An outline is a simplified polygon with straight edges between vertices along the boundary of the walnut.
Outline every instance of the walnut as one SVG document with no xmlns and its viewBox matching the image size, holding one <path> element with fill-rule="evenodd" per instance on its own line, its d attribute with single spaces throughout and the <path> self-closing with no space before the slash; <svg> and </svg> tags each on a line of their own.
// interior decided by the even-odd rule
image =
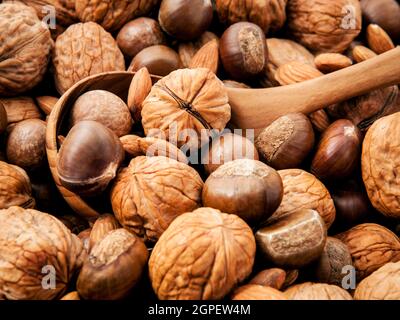
<svg viewBox="0 0 400 320">
<path fill-rule="evenodd" d="M 156 244 L 151 254 L 149 262 L 149 273 L 153 288 L 159 299 L 215 300 L 223 298 L 240 282 L 244 280 L 251 272 L 254 262 L 256 246 L 252 231 L 248 225 L 236 215 L 230 215 L 211 208 L 201 208 L 192 212 L 184 214 L 175 219 Z"/>
<path fill-rule="evenodd" d="M 288 26 L 295 39 L 310 49 L 317 52 L 335 52 L 340 53 L 346 50 L 353 40 L 361 32 L 361 9 L 359 0 L 291 0 L 288 4 Z"/>
<path fill-rule="evenodd" d="M 334 204 L 329 192 L 323 184 L 313 175 L 300 169 L 288 169 L 278 171 L 282 179 L 284 188 L 284 193 L 282 201 L 276 212 L 272 215 L 271 219 L 303 209 L 311 209 L 315 210 L 320 214 L 328 228 L 330 227 L 335 219 L 336 212 Z"/>
<path fill-rule="evenodd" d="M 177 216 L 183 213 L 191 211 L 199 207 L 201 203 L 201 193 L 203 185 L 203 181 L 197 172 L 188 165 L 166 157 L 160 156 L 151 157 L 141 156 L 135 158 L 130 162 L 129 167 L 123 169 L 118 173 L 111 192 L 112 209 L 121 225 L 139 236 L 150 242 L 155 242 Z"/>
<path fill-rule="evenodd" d="M 286 290 L 284 293 L 287 298 L 291 300 L 353 300 L 351 295 L 346 291 L 338 286 L 334 285 L 319 283 L 306 282 L 301 284 L 295 285 Z"/>
<path fill-rule="evenodd" d="M 398 153 L 400 142 L 400 113 L 396 113 L 380 119 L 375 122 L 367 132 L 363 143 L 362 156 L 362 176 L 370 200 L 373 206 L 379 211 L 386 216 L 396 218 L 400 218 L 400 190 L 398 186 L 400 182 L 400 177 L 396 172 L 400 162 L 400 158 Z"/>
<path fill-rule="evenodd" d="M 221 22 L 225 24 L 231 24 L 242 21 L 248 21 L 259 25 L 266 34 L 269 30 L 274 31 L 280 30 L 286 21 L 286 8 L 287 0 L 267 0 L 261 1 L 239 0 L 216 0 L 215 2 L 218 15 Z"/>
<path fill-rule="evenodd" d="M 35 205 L 35 201 L 32 195 L 32 190 L 30 180 L 28 176 L 25 171 L 21 168 L 17 166 L 6 163 L 7 162 L 0 161 L 0 209 L 4 209 L 8 208 L 12 206 L 19 206 L 25 208 L 33 208 Z"/>
<path fill-rule="evenodd" d="M 5 2 L 0 5 L 0 96 L 9 96 L 18 94 L 27 91 L 35 86 L 42 80 L 46 70 L 53 44 L 49 30 L 37 17 L 35 10 L 19 2 Z"/>
<path fill-rule="evenodd" d="M 107 30 L 114 31 L 119 29 L 127 22 L 132 19 L 149 13 L 159 2 L 159 0 L 85 0 L 76 1 L 75 7 L 77 15 L 82 22 L 86 22 L 93 21 L 103 26 Z"/>
<path fill-rule="evenodd" d="M 203 129 L 210 133 L 212 129 L 223 130 L 230 119 L 231 113 L 231 109 L 228 103 L 228 98 L 227 91 L 222 82 L 210 70 L 203 68 L 197 69 L 182 69 L 173 72 L 156 83 L 143 103 L 142 116 L 142 122 L 146 135 L 151 135 L 162 134 L 164 139 L 167 139 L 180 147 L 186 144 L 191 148 L 198 149 L 202 143 L 204 138 Z M 206 136 L 206 140 L 208 143 L 208 137 Z"/>
<path fill-rule="evenodd" d="M 0 280 L 0 299 L 24 300 L 33 299 L 50 299 L 61 298 L 66 291 L 70 281 L 81 267 L 85 254 L 81 241 L 66 228 L 61 221 L 50 215 L 35 210 L 16 207 L 11 207 L 5 210 L 0 210 L 0 245 L 1 249 Z M 56 287 L 49 289 L 52 284 Z"/>
<path fill-rule="evenodd" d="M 232 300 L 287 300 L 286 296 L 278 290 L 271 287 L 263 286 L 261 285 L 250 284 L 239 287 L 235 290 L 232 296 Z"/>
<path fill-rule="evenodd" d="M 125 65 L 124 58 L 113 37 L 97 24 L 92 22 L 86 23 L 79 23 L 72 25 L 63 33 L 57 38 L 53 55 L 53 62 L 55 70 L 55 81 L 58 92 L 62 94 L 78 81 L 88 76 L 109 71 L 125 71 Z"/>
<path fill-rule="evenodd" d="M 342 233 L 335 236 L 337 238 L 342 241 L 347 245 L 352 256 L 353 264 L 356 269 L 357 279 L 360 280 L 366 277 L 385 264 L 389 262 L 396 262 L 400 260 L 400 240 L 396 235 L 386 228 L 380 225 L 371 223 L 365 223 L 356 226 Z"/>
<path fill-rule="evenodd" d="M 366 278 L 357 286 L 354 297 L 357 300 L 400 300 L 400 262 L 395 263 L 388 263 L 383 266 Z"/>
</svg>

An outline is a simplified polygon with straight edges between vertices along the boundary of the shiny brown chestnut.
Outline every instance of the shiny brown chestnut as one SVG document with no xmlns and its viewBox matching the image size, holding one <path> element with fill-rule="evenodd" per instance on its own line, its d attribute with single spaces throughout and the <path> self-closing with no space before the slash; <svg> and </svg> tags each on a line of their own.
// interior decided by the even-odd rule
<svg viewBox="0 0 400 320">
<path fill-rule="evenodd" d="M 116 39 L 119 47 L 126 57 L 132 58 L 142 50 L 150 46 L 164 44 L 166 41 L 165 37 L 157 21 L 153 19 L 146 17 L 141 17 L 136 19 L 129 22 L 122 27 L 118 34 Z"/>
<path fill-rule="evenodd" d="M 235 80 L 241 81 L 253 78 L 261 73 L 267 64 L 268 54 L 267 45 L 264 33 L 260 27 L 250 22 L 238 22 L 229 27 L 223 34 L 220 41 L 220 55 L 222 63 L 226 72 Z"/>
<path fill-rule="evenodd" d="M 295 168 L 299 166 L 310 152 L 314 145 L 315 138 L 313 128 L 309 119 L 304 115 L 300 113 L 291 113 L 277 119 L 260 133 L 255 142 L 257 149 L 267 164 L 278 170 L 293 168 Z"/>
<path fill-rule="evenodd" d="M 7 113 L 2 103 L 0 101 L 0 134 L 4 132 L 6 129 L 8 124 Z"/>
<path fill-rule="evenodd" d="M 342 119 L 336 121 L 329 126 L 323 134 L 320 141 L 315 155 L 312 161 L 311 168 L 311 172 L 320 179 L 342 179 L 348 177 L 354 170 L 360 161 L 360 156 L 362 140 L 361 134 L 357 126 L 356 126 L 349 120 Z"/>
<path fill-rule="evenodd" d="M 154 46 L 148 47 L 139 52 L 133 59 L 128 69 L 128 71 L 136 72 L 137 71 L 144 67 L 146 67 L 149 73 L 155 75 L 161 76 L 165 76 L 169 74 L 173 71 L 182 68 L 182 63 L 178 54 L 172 49 L 166 46 L 162 45 L 156 45 Z"/>
<path fill-rule="evenodd" d="M 169 35 L 179 40 L 186 41 L 193 40 L 201 36 L 202 33 L 205 32 L 212 21 L 213 15 L 213 8 L 211 0 L 162 0 L 160 7 L 158 19 L 162 29 Z"/>
<path fill-rule="evenodd" d="M 120 141 L 115 133 L 100 123 L 95 121 L 80 121 L 70 130 L 61 147 L 58 155 L 57 164 L 57 172 L 61 183 L 65 188 L 82 196 L 92 196 L 97 195 L 104 191 L 111 180 L 115 177 L 117 169 L 124 159 L 124 151 Z"/>
<path fill-rule="evenodd" d="M 282 181 L 279 175 L 274 169 L 259 161 L 248 159 L 240 159 L 228 162 L 221 166 L 209 176 L 205 183 L 202 194 L 203 205 L 221 210 L 223 212 L 237 215 L 250 224 L 254 224 L 265 220 L 272 215 L 281 202 L 283 195 L 283 186 Z"/>
<path fill-rule="evenodd" d="M 249 159 L 258 160 L 259 158 L 258 153 L 253 143 L 248 139 L 240 135 L 235 134 L 228 132 L 224 134 L 212 140 L 212 141 L 207 151 L 203 154 L 202 159 L 202 163 L 204 166 L 207 173 L 210 174 L 218 168 L 225 163 L 233 160 L 242 159 Z"/>
<path fill-rule="evenodd" d="M 14 164 L 28 171 L 34 170 L 44 166 L 47 159 L 45 146 L 46 126 L 46 122 L 39 119 L 29 119 L 19 122 L 11 131 L 7 140 L 6 152 L 8 161 L 12 164 Z"/>
<path fill-rule="evenodd" d="M 89 120 L 97 121 L 113 131 L 119 137 L 129 134 L 133 123 L 128 107 L 122 99 L 116 95 L 108 91 L 102 90 L 92 90 L 83 94 L 77 99 L 72 108 L 70 117 L 71 127 L 80 121 Z"/>
</svg>

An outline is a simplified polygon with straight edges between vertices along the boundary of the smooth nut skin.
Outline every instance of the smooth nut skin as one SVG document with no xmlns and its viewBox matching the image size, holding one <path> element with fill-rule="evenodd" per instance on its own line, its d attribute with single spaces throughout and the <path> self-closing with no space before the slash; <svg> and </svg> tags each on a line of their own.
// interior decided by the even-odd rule
<svg viewBox="0 0 400 320">
<path fill-rule="evenodd" d="M 298 113 L 292 113 L 279 118 L 261 132 L 255 142 L 257 149 L 263 157 L 266 163 L 272 167 L 278 170 L 298 167 L 313 148 L 315 139 L 313 128 L 311 123 L 305 115 Z"/>
<path fill-rule="evenodd" d="M 206 31 L 212 20 L 213 14 L 213 8 L 210 0 L 162 0 L 158 17 L 160 25 L 165 32 L 178 40 L 187 41 L 193 40 L 199 37 L 202 33 Z"/>
<path fill-rule="evenodd" d="M 282 288 L 285 283 L 286 277 L 286 273 L 283 269 L 277 268 L 272 268 L 270 269 L 266 269 L 260 272 L 252 278 L 249 282 L 249 284 L 260 285 L 273 288 L 279 290 Z"/>
<path fill-rule="evenodd" d="M 351 121 L 342 119 L 344 120 L 338 120 L 331 124 L 322 136 L 311 164 L 311 172 L 320 179 L 342 179 L 347 177 L 353 173 L 359 162 L 360 157 L 362 140 L 360 131 Z"/>
<path fill-rule="evenodd" d="M 356 289 L 354 296 L 354 300 L 400 300 L 400 262 L 395 263 L 388 263 L 383 266 L 366 278 L 360 282 Z"/>
<path fill-rule="evenodd" d="M 72 127 L 80 121 L 87 120 L 97 121 L 113 131 L 119 137 L 129 134 L 133 123 L 128 107 L 122 99 L 113 93 L 103 90 L 92 90 L 81 95 L 76 101 L 71 109 L 70 122 Z"/>
<path fill-rule="evenodd" d="M 222 165 L 227 162 L 239 159 L 246 159 L 259 160 L 258 153 L 253 143 L 248 139 L 240 135 L 235 134 L 228 132 L 213 139 L 207 151 L 203 154 L 202 163 L 204 166 L 207 173 L 210 174 L 220 167 Z"/>
<path fill-rule="evenodd" d="M 118 174 L 111 191 L 111 204 L 116 217 L 122 226 L 140 237 L 144 238 L 146 242 L 155 243 L 175 218 L 182 214 L 197 209 L 201 204 L 201 191 L 203 187 L 203 182 L 197 172 L 190 166 L 172 159 L 161 156 L 150 157 L 140 156 L 132 160 L 127 168 L 122 169 Z"/>
<path fill-rule="evenodd" d="M 2 134 L 6 129 L 8 124 L 7 113 L 4 107 L 4 106 L 0 100 L 0 134 Z"/>
<path fill-rule="evenodd" d="M 306 282 L 301 284 L 295 285 L 291 287 L 284 292 L 285 296 L 290 300 L 353 300 L 352 296 L 345 290 L 338 286 L 329 284 L 319 283 Z"/>
<path fill-rule="evenodd" d="M 30 180 L 26 172 L 21 168 L 17 166 L 6 163 L 7 162 L 0 161 L 0 209 L 6 209 L 12 206 L 17 206 L 25 208 L 35 208 L 35 200 L 32 195 L 32 189 L 31 185 Z"/>
<path fill-rule="evenodd" d="M 223 66 L 225 70 L 233 79 L 238 81 L 251 79 L 259 75 L 264 69 L 267 64 L 268 56 L 267 44 L 262 29 L 256 25 L 248 22 L 238 22 L 226 29 L 220 40 L 220 55 Z"/>
<path fill-rule="evenodd" d="M 140 51 L 148 47 L 155 45 L 160 45 L 165 43 L 166 41 L 165 37 L 157 21 L 153 19 L 145 17 L 142 17 L 131 21 L 124 25 L 118 34 L 116 39 L 119 47 L 125 56 L 132 58 L 136 56 Z"/>
<path fill-rule="evenodd" d="M 279 207 L 272 216 L 271 219 L 288 214 L 289 214 L 301 209 L 312 209 L 317 211 L 325 222 L 328 229 L 335 220 L 336 212 L 334 204 L 329 192 L 322 182 L 321 182 L 313 175 L 300 169 L 279 170 L 278 172 L 282 179 L 284 189 L 284 193 L 282 201 Z"/>
<path fill-rule="evenodd" d="M 56 218 L 48 214 L 34 210 L 17 207 L 11 207 L 5 210 L 0 210 L 0 242 L 2 262 L 0 269 L 0 299 L 15 300 L 44 300 L 61 298 L 67 289 L 76 272 L 81 268 L 85 255 L 81 241 L 74 235 Z M 50 284 L 49 274 L 55 275 L 55 288 L 49 289 Z"/>
<path fill-rule="evenodd" d="M 76 83 L 86 77 L 100 73 L 112 71 L 125 71 L 125 65 L 124 57 L 112 35 L 107 32 L 99 25 L 93 22 L 79 23 L 72 25 L 57 38 L 53 54 L 54 76 L 57 90 L 61 95 Z M 78 4 L 85 1 L 77 1 Z"/>
<path fill-rule="evenodd" d="M 332 237 L 328 237 L 323 251 L 320 258 L 318 259 L 312 267 L 314 277 L 317 282 L 333 284 L 338 286 L 342 286 L 342 281 L 346 273 L 343 273 L 344 267 L 352 267 L 352 258 L 349 250 L 346 244 L 337 239 Z"/>
<path fill-rule="evenodd" d="M 94 223 L 90 233 L 89 248 L 93 248 L 96 244 L 106 237 L 108 233 L 119 228 L 120 228 L 120 226 L 117 219 L 116 219 L 114 215 L 108 214 L 103 214 Z"/>
<path fill-rule="evenodd" d="M 269 30 L 276 31 L 280 29 L 284 24 L 286 20 L 286 8 L 287 0 L 250 1 L 246 0 L 216 0 L 215 4 L 219 19 L 224 24 L 231 24 L 242 21 L 248 21 L 256 24 L 267 34 Z"/>
<path fill-rule="evenodd" d="M 42 80 L 47 68 L 48 63 L 53 44 L 49 30 L 38 18 L 34 9 L 18 2 L 3 2 L 0 7 L 0 96 L 13 96 L 29 90 L 35 86 Z"/>
<path fill-rule="evenodd" d="M 173 71 L 181 68 L 182 64 L 179 56 L 174 50 L 169 47 L 162 45 L 154 45 L 146 48 L 139 52 L 133 59 L 128 69 L 128 71 L 136 72 L 142 68 L 146 67 L 149 73 L 155 75 L 165 77 Z"/>
<path fill-rule="evenodd" d="M 133 77 L 129 88 L 127 101 L 127 105 L 131 113 L 132 117 L 135 122 L 141 122 L 141 115 L 142 105 L 147 96 L 150 92 L 152 87 L 152 80 L 147 68 L 143 67 L 137 71 Z"/>
<path fill-rule="evenodd" d="M 38 119 L 30 119 L 19 122 L 12 130 L 8 137 L 6 146 L 7 158 L 9 162 L 27 170 L 33 170 L 45 166 L 47 159 L 45 146 L 46 126 L 46 122 Z"/>
<path fill-rule="evenodd" d="M 277 218 L 266 226 L 258 230 L 255 235 L 258 249 L 263 257 L 267 260 L 275 264 L 273 265 L 289 268 L 298 268 L 303 267 L 309 264 L 320 256 L 325 246 L 327 235 L 327 231 L 324 222 L 317 211 L 309 209 L 303 209 L 288 215 Z"/>
<path fill-rule="evenodd" d="M 352 256 L 353 264 L 356 269 L 357 280 L 361 280 L 366 277 L 379 268 L 389 262 L 396 262 L 400 260 L 400 240 L 395 234 L 388 229 L 380 225 L 372 223 L 365 223 L 356 226 L 346 231 L 335 236 L 337 238 L 346 244 L 348 247 Z"/>
<path fill-rule="evenodd" d="M 116 175 L 117 170 L 124 158 L 124 151 L 118 138 L 115 133 L 98 122 L 92 121 L 80 121 L 71 129 L 62 145 L 58 154 L 57 163 L 57 171 L 62 185 L 69 190 L 83 196 L 92 196 L 100 194 L 105 190 L 109 183 Z M 101 156 L 99 159 L 99 152 L 101 152 Z"/>
<path fill-rule="evenodd" d="M 275 288 L 264 286 L 252 284 L 248 284 L 238 288 L 233 292 L 232 296 L 232 300 L 287 300 L 286 296 L 281 292 Z"/>
<path fill-rule="evenodd" d="M 368 131 L 363 142 L 362 155 L 362 177 L 370 200 L 373 206 L 379 211 L 386 216 L 396 218 L 400 218 L 400 198 L 399 200 L 400 191 L 398 187 L 400 179 L 396 169 L 400 160 L 398 149 L 400 142 L 399 133 L 400 135 L 400 112 L 377 120 Z"/>
<path fill-rule="evenodd" d="M 224 212 L 237 215 L 250 224 L 254 224 L 265 220 L 271 216 L 273 212 L 277 209 L 282 200 L 283 190 L 282 180 L 277 172 L 272 168 L 259 161 L 247 159 L 240 159 L 228 162 L 221 166 L 209 176 L 204 185 L 202 196 L 204 206 L 216 208 Z"/>
<path fill-rule="evenodd" d="M 77 281 L 77 291 L 82 298 L 92 300 L 116 300 L 125 297 L 129 292 L 136 285 L 140 279 L 147 263 L 149 253 L 145 245 L 141 239 L 124 229 L 119 229 L 109 232 L 105 237 L 94 246 L 84 262 Z"/>
<path fill-rule="evenodd" d="M 346 50 L 352 41 L 357 37 L 361 30 L 361 10 L 359 0 L 290 0 L 287 6 L 288 22 L 288 27 L 295 39 L 302 44 L 314 51 L 340 53 Z"/>
<path fill-rule="evenodd" d="M 149 274 L 153 288 L 159 299 L 164 300 L 214 300 L 221 299 L 229 293 L 233 288 L 250 274 L 254 263 L 256 247 L 253 233 L 246 223 L 236 215 L 226 214 L 211 208 L 201 208 L 192 212 L 184 214 L 175 219 L 156 244 L 151 254 L 149 262 Z"/>
</svg>

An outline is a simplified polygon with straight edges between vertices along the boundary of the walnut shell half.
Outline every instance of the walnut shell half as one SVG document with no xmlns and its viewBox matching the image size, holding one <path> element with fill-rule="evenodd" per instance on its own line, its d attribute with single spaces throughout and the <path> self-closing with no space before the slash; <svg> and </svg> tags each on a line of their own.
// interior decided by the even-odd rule
<svg viewBox="0 0 400 320">
<path fill-rule="evenodd" d="M 200 300 L 214 300 L 223 298 L 240 282 L 244 280 L 251 272 L 254 262 L 256 247 L 255 240 L 251 229 L 239 216 L 222 213 L 218 210 L 210 208 L 201 208 L 192 212 L 183 214 L 174 220 L 170 226 L 163 234 L 153 249 L 149 262 L 149 273 L 153 288 L 157 295 L 162 300 L 173 299 L 184 300 L 202 299 Z"/>
<path fill-rule="evenodd" d="M 188 165 L 166 157 L 160 156 L 150 157 L 140 156 L 135 158 L 130 162 L 129 167 L 122 169 L 118 174 L 111 191 L 111 199 L 113 211 L 121 225 L 147 241 L 151 242 L 155 242 L 167 228 L 174 219 L 180 214 L 191 211 L 199 207 L 201 203 L 201 194 L 203 186 L 203 181 L 197 172 Z"/>
<path fill-rule="evenodd" d="M 62 297 L 76 271 L 80 269 L 85 255 L 82 243 L 77 236 L 73 235 L 62 222 L 50 215 L 35 210 L 16 207 L 11 207 L 5 210 L 0 210 L 0 290 L 0 299 L 24 300 L 33 299 L 53 299 Z"/>
</svg>

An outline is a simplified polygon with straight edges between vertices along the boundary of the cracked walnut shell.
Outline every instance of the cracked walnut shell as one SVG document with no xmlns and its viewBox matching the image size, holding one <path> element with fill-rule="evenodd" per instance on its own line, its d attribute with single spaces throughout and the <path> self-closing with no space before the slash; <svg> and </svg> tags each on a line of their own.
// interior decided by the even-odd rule
<svg viewBox="0 0 400 320">
<path fill-rule="evenodd" d="M 251 272 L 254 261 L 256 248 L 254 236 L 249 226 L 236 215 L 222 213 L 218 210 L 210 208 L 201 208 L 192 212 L 184 214 L 175 219 L 170 226 L 163 234 L 153 249 L 149 262 L 149 274 L 153 288 L 160 300 L 182 299 L 187 300 L 214 300 L 223 298 L 239 283 L 245 279 Z"/>
<path fill-rule="evenodd" d="M 0 96 L 6 96 L 15 95 L 27 91 L 37 85 L 42 79 L 46 71 L 53 43 L 49 30 L 37 17 L 35 10 L 19 2 L 5 2 L 0 5 Z"/>
<path fill-rule="evenodd" d="M 61 95 L 77 82 L 88 76 L 104 72 L 113 71 L 125 71 L 125 63 L 123 55 L 112 35 L 107 32 L 99 25 L 92 22 L 86 23 L 79 23 L 72 25 L 63 33 L 57 38 L 53 55 L 53 62 L 55 70 L 55 81 L 57 89 Z"/>
<path fill-rule="evenodd" d="M 188 165 L 166 157 L 160 156 L 150 157 L 140 156 L 133 159 L 127 168 L 122 169 L 117 176 L 111 191 L 111 200 L 114 213 L 121 225 L 140 237 L 150 242 L 156 242 L 161 235 L 175 218 L 181 214 L 194 210 L 200 206 L 203 181 L 197 172 Z"/>
<path fill-rule="evenodd" d="M 227 91 L 223 83 L 217 78 L 213 72 L 205 68 L 199 68 L 197 69 L 182 69 L 173 72 L 156 83 L 143 103 L 142 116 L 142 122 L 146 135 L 163 134 L 168 141 L 175 140 L 179 148 L 187 143 L 190 148 L 198 149 L 202 143 L 202 131 L 206 129 L 209 134 L 212 129 L 220 130 L 224 129 L 231 116 L 231 109 L 228 103 L 228 96 Z"/>
<path fill-rule="evenodd" d="M 81 268 L 85 254 L 82 243 L 77 236 L 73 235 L 61 221 L 54 217 L 45 213 L 30 209 L 25 209 L 18 207 L 11 207 L 5 210 L 0 210 L 0 244 L 1 250 L 0 257 L 1 261 L 0 268 L 0 299 L 17 300 L 31 300 L 54 299 L 62 297 L 75 273 Z"/>
</svg>

